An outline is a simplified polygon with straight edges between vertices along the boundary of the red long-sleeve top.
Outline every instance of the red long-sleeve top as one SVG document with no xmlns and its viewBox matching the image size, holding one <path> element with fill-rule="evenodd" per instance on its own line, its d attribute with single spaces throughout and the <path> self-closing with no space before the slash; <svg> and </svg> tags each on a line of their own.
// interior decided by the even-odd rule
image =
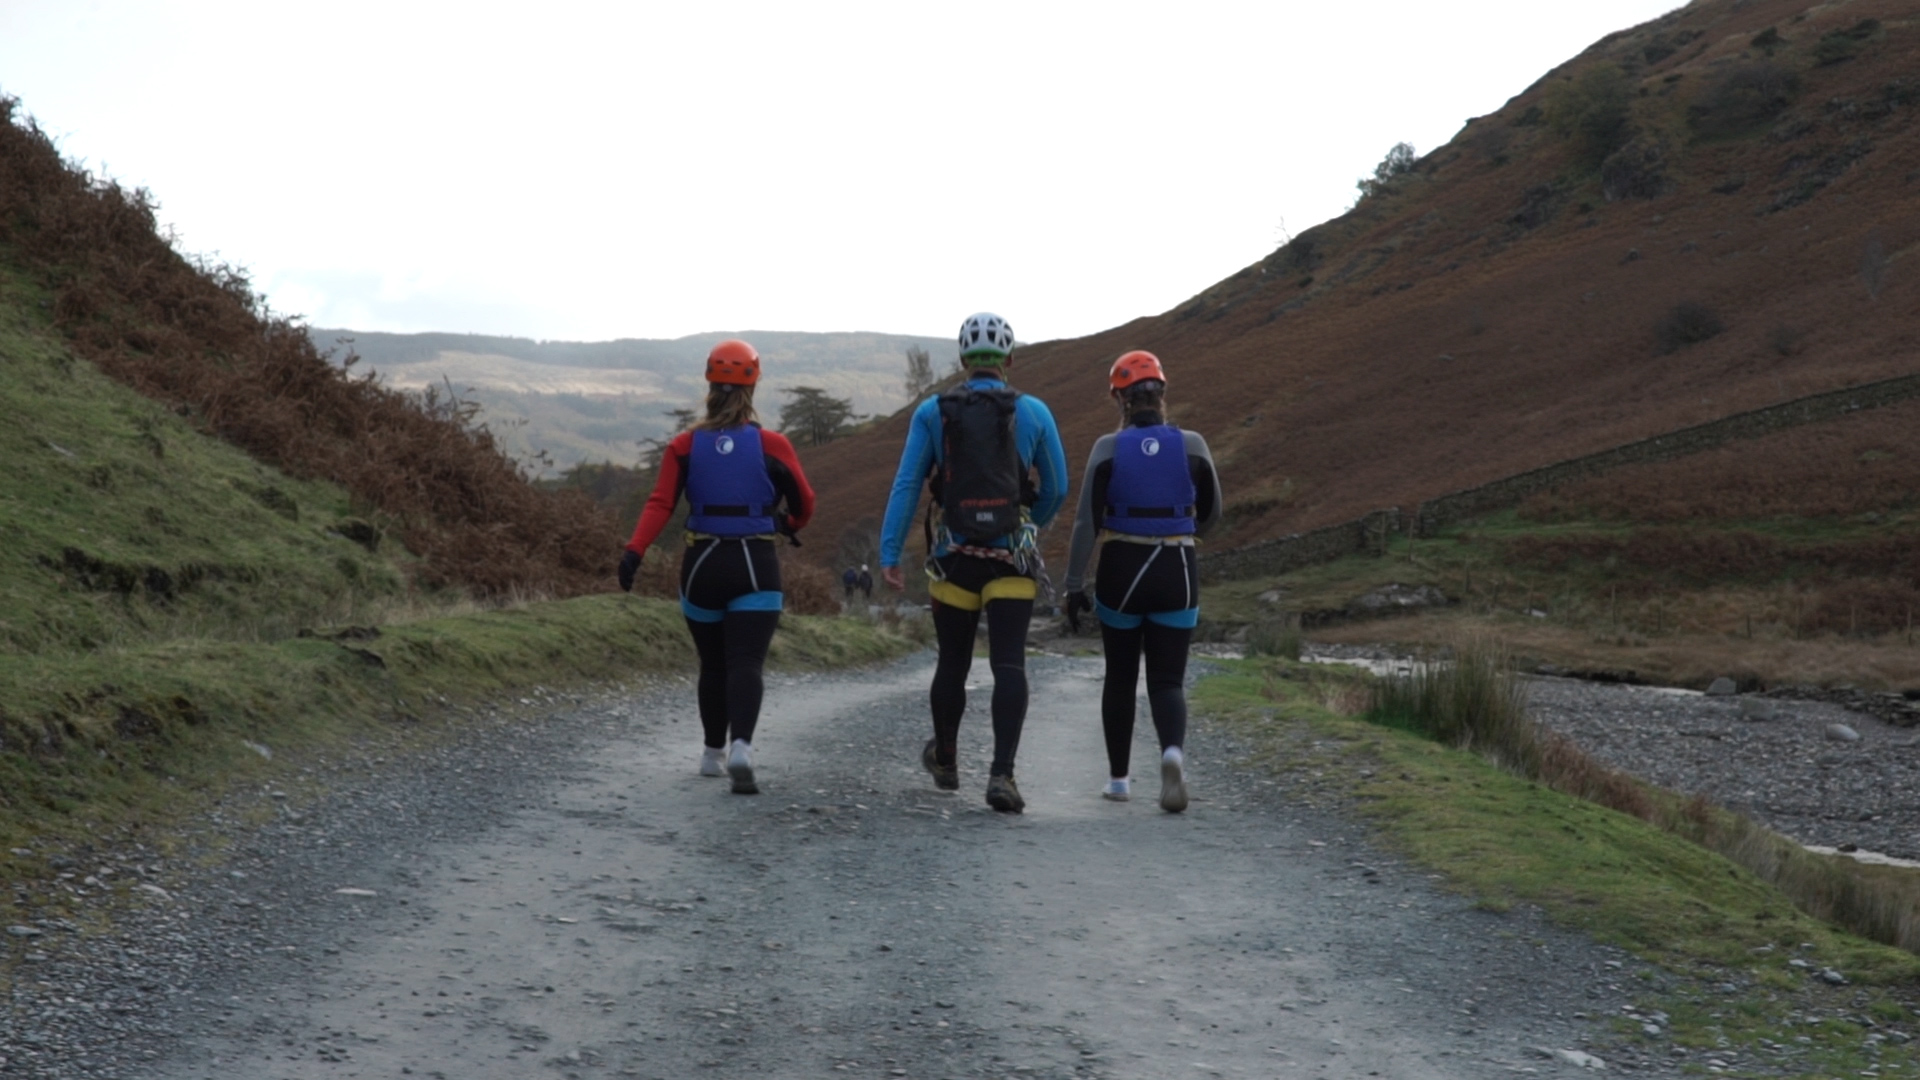
<svg viewBox="0 0 1920 1080">
<path fill-rule="evenodd" d="M 656 485 L 642 511 L 627 549 L 643 555 L 671 519 L 675 507 L 684 492 L 692 446 L 693 433 L 689 431 L 676 435 L 663 453 Z M 795 532 L 806 526 L 814 510 L 815 495 L 804 475 L 792 444 L 783 434 L 763 429 L 759 434 L 769 477 L 785 504 L 787 526 Z"/>
</svg>

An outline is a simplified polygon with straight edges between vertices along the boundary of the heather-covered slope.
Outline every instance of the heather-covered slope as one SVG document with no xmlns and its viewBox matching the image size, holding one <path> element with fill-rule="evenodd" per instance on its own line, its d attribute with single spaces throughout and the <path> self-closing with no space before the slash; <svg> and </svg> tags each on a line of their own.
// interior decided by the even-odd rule
<svg viewBox="0 0 1920 1080">
<path fill-rule="evenodd" d="M 414 575 L 422 585 L 460 587 L 485 596 L 532 592 L 572 594 L 608 588 L 619 527 L 585 499 L 537 491 L 462 402 L 411 394 L 356 377 L 320 354 L 301 325 L 269 311 L 239 270 L 186 260 L 157 227 L 150 196 L 93 176 L 63 160 L 49 138 L 0 96 L 0 263 L 43 292 L 44 308 L 71 350 L 112 378 L 171 406 L 197 426 L 294 477 L 338 483 L 376 526 L 422 558 Z"/>
<path fill-rule="evenodd" d="M 1013 381 L 1048 400 L 1061 422 L 1076 475 L 1090 442 L 1115 422 L 1103 390 L 1106 365 L 1124 348 L 1152 348 L 1167 362 L 1177 419 L 1207 434 L 1221 463 L 1232 512 L 1224 546 L 1312 528 L 1775 401 L 1915 370 L 1920 290 L 1911 255 L 1920 239 L 1920 30 L 1906 5 L 1874 0 L 1809 7 L 1797 0 L 1702 0 L 1662 19 L 1609 37 L 1464 130 L 1342 217 L 1320 226 L 1171 311 L 1083 339 L 1037 344 L 1018 353 Z M 904 415 L 809 455 L 829 535 L 881 509 L 904 427 Z"/>
</svg>

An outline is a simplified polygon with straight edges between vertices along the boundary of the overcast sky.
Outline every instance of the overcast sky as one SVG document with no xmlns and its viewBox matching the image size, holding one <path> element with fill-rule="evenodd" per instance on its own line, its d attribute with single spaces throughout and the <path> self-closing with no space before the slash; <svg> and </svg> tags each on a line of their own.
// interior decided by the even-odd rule
<svg viewBox="0 0 1920 1080">
<path fill-rule="evenodd" d="M 1271 251 L 1281 240 L 1350 206 L 1356 180 L 1402 139 L 1424 154 L 1602 36 L 1676 8 L 1676 0 L 1379 0 L 1367 6 L 1326 2 L 1002 3 L 465 3 L 131 0 L 0 0 L 0 84 L 76 159 L 125 183 L 153 190 L 183 249 L 245 265 L 275 307 L 320 325 L 391 331 L 468 331 L 583 341 L 732 329 L 869 330 L 948 335 L 975 309 L 1003 313 L 1026 341 L 1085 334 L 1168 308 Z"/>
</svg>

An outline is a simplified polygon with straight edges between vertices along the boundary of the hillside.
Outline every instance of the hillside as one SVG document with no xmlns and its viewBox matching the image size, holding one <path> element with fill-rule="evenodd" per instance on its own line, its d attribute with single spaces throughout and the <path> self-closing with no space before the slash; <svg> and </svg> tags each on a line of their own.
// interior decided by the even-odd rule
<svg viewBox="0 0 1920 1080">
<path fill-rule="evenodd" d="M 212 641 L 290 637 L 303 625 L 371 619 L 375 610 L 402 602 L 412 559 L 355 510 L 348 494 L 337 486 L 293 478 L 194 428 L 171 410 L 105 378 L 93 365 L 72 355 L 47 323 L 38 292 L 9 271 L 0 275 L 0 358 L 0 407 L 11 420 L 0 433 L 0 450 L 9 464 L 0 499 L 0 645 L 16 660 L 53 651 L 135 646 L 184 633 Z"/>
<path fill-rule="evenodd" d="M 1167 362 L 1175 418 L 1207 435 L 1221 464 L 1231 512 L 1222 547 L 1298 532 L 1777 401 L 1915 370 L 1920 289 L 1911 255 L 1920 239 L 1919 32 L 1908 6 L 1867 0 L 1810 7 L 1791 0 L 1702 0 L 1656 21 L 1609 36 L 1424 156 L 1355 207 L 1167 312 L 1082 339 L 1041 343 L 1016 354 L 1015 384 L 1048 400 L 1060 420 L 1076 475 L 1088 445 L 1115 422 L 1104 394 L 1105 367 L 1124 348 L 1151 348 Z M 906 420 L 897 415 L 869 433 L 809 453 L 808 467 L 822 493 L 820 530 L 831 535 L 881 510 Z"/>
<path fill-rule="evenodd" d="M 809 333 L 762 331 L 706 333 L 674 339 L 624 339 L 606 342 L 569 342 L 445 333 L 395 334 L 318 328 L 308 331 L 317 345 L 343 358 L 348 347 L 362 359 L 358 370 L 373 372 L 393 388 L 416 391 L 447 386 L 482 406 L 480 415 L 515 459 L 531 462 L 544 453 L 547 471 L 559 472 L 582 462 L 630 464 L 639 457 L 639 440 L 672 434 L 666 410 L 696 406 L 704 393 L 703 362 L 713 343 L 730 336 L 752 341 L 767 363 L 761 400 L 775 417 L 784 389 L 805 384 L 851 401 L 857 414 L 888 414 L 904 404 L 904 351 L 912 345 L 928 350 L 936 371 L 947 371 L 955 361 L 956 347 L 951 339 L 876 333 Z"/>
<path fill-rule="evenodd" d="M 181 255 L 157 220 L 151 193 L 127 189 L 63 159 L 53 141 L 7 97 L 0 96 L 0 266 L 39 296 L 39 312 L 70 354 L 94 365 L 106 376 L 170 407 L 193 425 L 294 478 L 337 483 L 374 531 L 390 537 L 420 559 L 410 567 L 413 584 L 431 589 L 454 588 L 486 596 L 538 593 L 566 595 L 606 589 L 619 527 L 583 497 L 540 492 L 462 402 L 430 392 L 417 394 L 388 387 L 327 361 L 298 323 L 271 312 L 241 269 Z"/>
</svg>

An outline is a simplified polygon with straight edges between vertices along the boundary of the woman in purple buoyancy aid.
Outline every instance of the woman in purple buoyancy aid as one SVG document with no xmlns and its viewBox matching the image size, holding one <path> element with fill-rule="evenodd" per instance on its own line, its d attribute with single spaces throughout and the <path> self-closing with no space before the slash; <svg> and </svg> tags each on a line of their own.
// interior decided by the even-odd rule
<svg viewBox="0 0 1920 1080">
<path fill-rule="evenodd" d="M 758 353 L 745 341 L 729 340 L 717 344 L 708 357 L 706 417 L 671 441 L 662 456 L 656 486 L 644 508 L 619 565 L 619 584 L 629 591 L 646 552 L 667 526 L 682 494 L 690 504 L 680 574 L 681 606 L 699 657 L 698 704 L 704 735 L 701 776 L 731 776 L 733 793 L 757 794 L 752 742 L 762 701 L 764 663 L 783 608 L 783 590 L 775 543 L 779 535 L 792 536 L 810 520 L 815 500 L 790 441 L 781 434 L 760 429 L 751 398 L 761 370 Z"/>
<path fill-rule="evenodd" d="M 1205 439 L 1168 423 L 1164 407 L 1165 376 L 1157 356 L 1136 350 L 1117 359 L 1110 372 L 1111 395 L 1121 407 L 1122 428 L 1097 440 L 1088 461 L 1070 545 L 1066 613 L 1076 631 L 1081 613 L 1094 611 L 1100 622 L 1106 665 L 1101 711 L 1110 770 L 1104 797 L 1123 802 L 1131 796 L 1129 767 L 1140 666 L 1144 658 L 1150 710 L 1162 750 L 1160 807 L 1176 814 L 1187 808 L 1184 678 L 1189 647 L 1199 611 L 1199 577 L 1194 541 L 1220 519 L 1222 502 L 1217 475 Z M 1099 532 L 1105 533 L 1091 600 L 1085 590 L 1085 574 Z"/>
</svg>

